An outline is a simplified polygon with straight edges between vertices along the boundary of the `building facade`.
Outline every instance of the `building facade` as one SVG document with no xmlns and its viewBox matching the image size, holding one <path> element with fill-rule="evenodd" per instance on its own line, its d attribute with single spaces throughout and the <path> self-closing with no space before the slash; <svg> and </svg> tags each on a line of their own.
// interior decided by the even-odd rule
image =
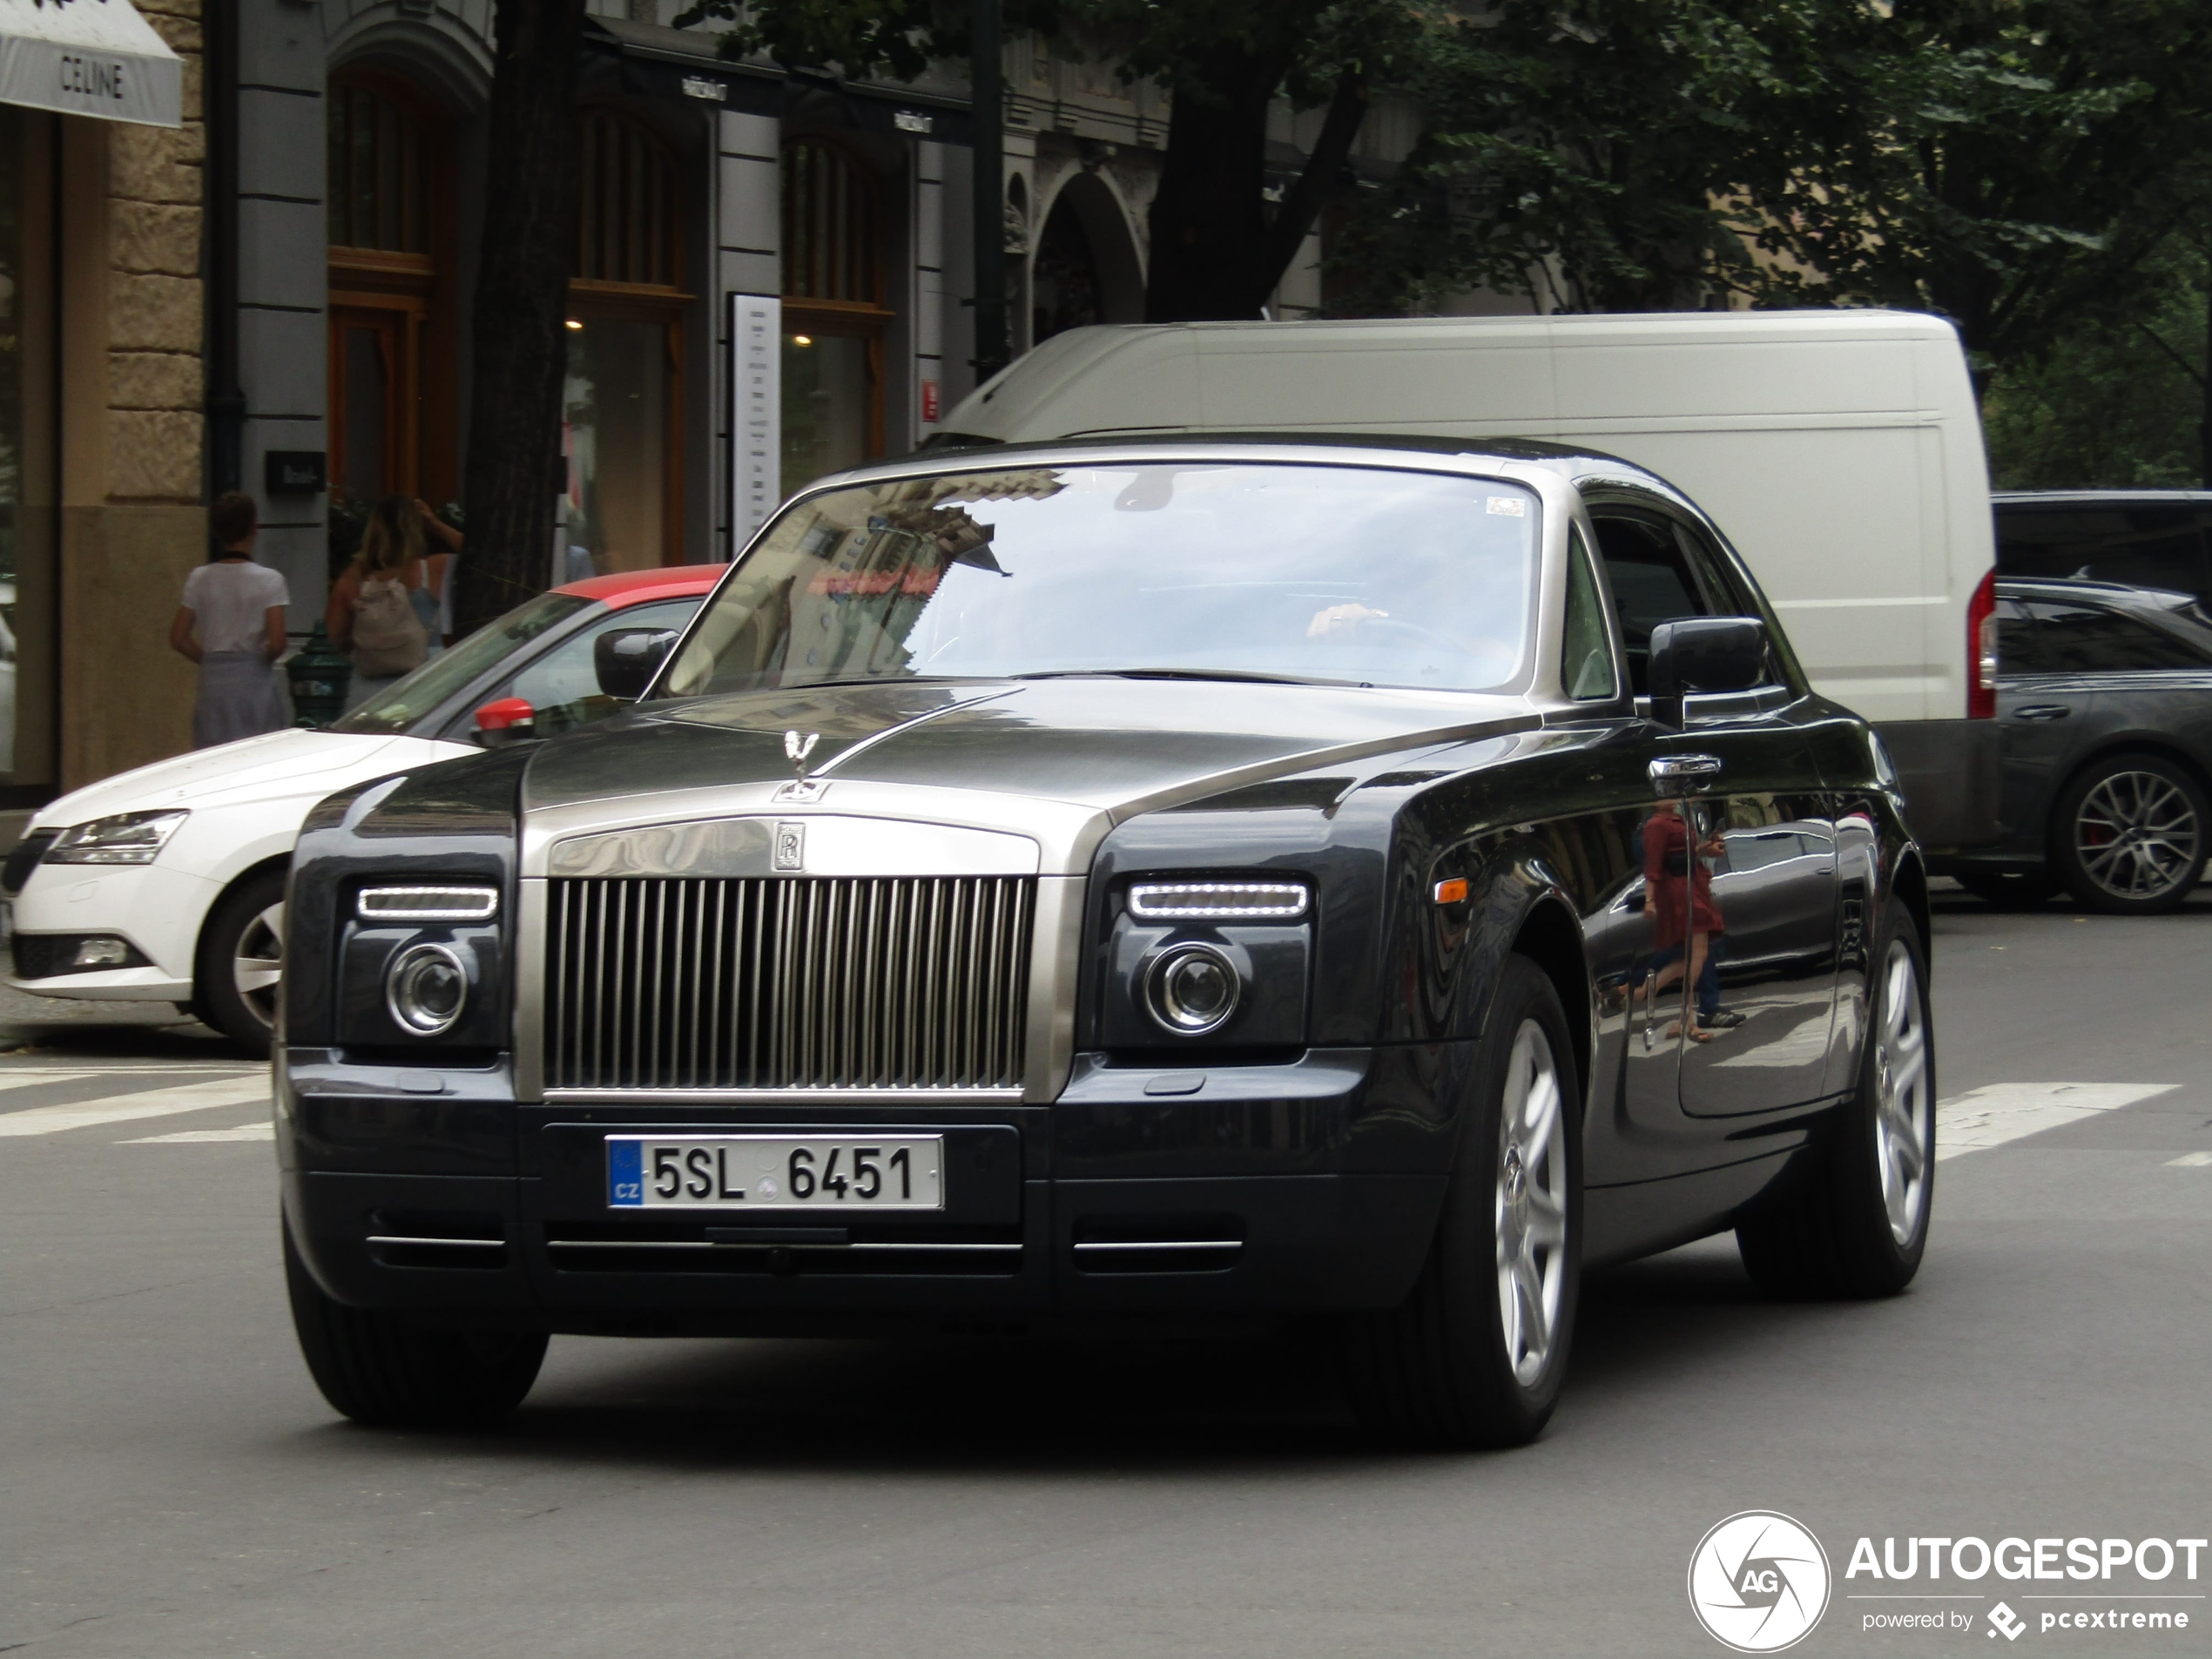
<svg viewBox="0 0 2212 1659">
<path fill-rule="evenodd" d="M 192 671 L 163 645 L 182 577 L 207 553 L 203 502 L 242 487 L 261 507 L 260 557 L 287 577 L 292 633 L 304 641 L 374 500 L 400 493 L 458 512 L 470 403 L 469 347 L 491 72 L 492 0 L 142 0 L 182 71 L 176 125 L 134 125 L 0 105 L 0 250 L 12 330 L 0 345 L 0 435 L 8 525 L 0 597 L 14 714 L 0 720 L 1 809 L 187 747 Z M 729 557 L 782 496 L 820 474 L 915 447 L 974 385 L 969 111 L 964 81 L 946 66 L 910 84 L 855 84 L 720 58 L 711 32 L 665 26 L 685 0 L 590 0 L 578 111 L 583 172 L 569 309 L 558 529 L 545 579 Z M 1004 240 L 1013 350 L 1082 324 L 1141 320 L 1148 224 L 1170 113 L 1164 93 L 1097 58 L 1022 37 L 1006 50 Z M 1274 315 L 1305 315 L 1322 302 L 1316 239 L 1278 293 Z M 1283 115 L 1271 147 L 1291 172 L 1318 118 Z"/>
</svg>

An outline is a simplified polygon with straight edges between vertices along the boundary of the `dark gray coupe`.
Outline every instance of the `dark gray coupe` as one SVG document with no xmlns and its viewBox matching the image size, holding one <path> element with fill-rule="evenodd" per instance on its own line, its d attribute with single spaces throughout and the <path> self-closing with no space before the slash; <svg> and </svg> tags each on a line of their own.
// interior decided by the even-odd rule
<svg viewBox="0 0 2212 1659">
<path fill-rule="evenodd" d="M 1525 1442 L 1548 1420 L 1563 1381 L 1582 1271 L 1733 1227 L 1754 1277 L 1777 1293 L 1872 1297 L 1901 1289 L 1922 1258 L 1936 1167 L 1925 879 L 1887 759 L 1864 722 L 1812 693 L 1758 589 L 1710 521 L 1660 479 L 1615 460 L 1541 446 L 1300 442 L 1062 444 L 900 462 L 824 481 L 783 508 L 684 631 L 604 640 L 601 685 L 642 705 L 593 729 L 350 788 L 312 813 L 293 864 L 278 1114 L 287 1272 L 303 1351 L 330 1402 L 363 1421 L 441 1423 L 505 1413 L 530 1388 L 550 1333 L 821 1332 L 1325 1314 L 1341 1325 L 1360 1408 L 1389 1430 L 1434 1444 Z"/>
<path fill-rule="evenodd" d="M 2000 843 L 1938 861 L 1937 869 L 1991 901 L 2041 903 L 2061 886 L 2087 907 L 2111 914 L 2161 914 L 2179 907 L 2200 881 L 2212 843 L 2212 622 L 2194 594 L 2085 581 L 2002 578 L 1996 584 L 1999 641 L 1998 715 L 2005 728 Z"/>
</svg>

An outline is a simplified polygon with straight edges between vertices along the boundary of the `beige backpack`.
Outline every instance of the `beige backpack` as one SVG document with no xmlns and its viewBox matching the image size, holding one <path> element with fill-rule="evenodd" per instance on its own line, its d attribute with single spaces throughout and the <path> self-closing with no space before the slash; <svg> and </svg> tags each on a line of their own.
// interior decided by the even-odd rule
<svg viewBox="0 0 2212 1659">
<path fill-rule="evenodd" d="M 364 678 L 386 678 L 408 672 L 424 663 L 428 651 L 428 634 L 412 604 L 408 588 L 395 577 L 368 577 L 362 582 L 354 625 L 352 654 L 355 672 Z"/>
</svg>

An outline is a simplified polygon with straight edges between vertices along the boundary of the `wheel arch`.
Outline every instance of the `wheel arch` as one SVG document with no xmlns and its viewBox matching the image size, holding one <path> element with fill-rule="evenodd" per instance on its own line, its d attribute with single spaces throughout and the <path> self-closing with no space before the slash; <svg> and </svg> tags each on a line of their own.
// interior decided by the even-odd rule
<svg viewBox="0 0 2212 1659">
<path fill-rule="evenodd" d="M 1595 1025 L 1592 984 L 1581 926 L 1567 904 L 1554 893 L 1540 894 L 1520 920 L 1509 951 L 1529 958 L 1546 975 L 1558 994 L 1574 1042 L 1580 1098 L 1588 1103 L 1593 1061 Z"/>
<path fill-rule="evenodd" d="M 2044 867 L 2057 875 L 2060 846 L 2063 844 L 2061 816 L 2067 799 L 2086 775 L 2096 768 L 2130 755 L 2142 755 L 2173 765 L 2195 782 L 2201 794 L 2212 801 L 2212 772 L 2199 758 L 2163 733 L 2130 732 L 2108 735 L 2093 752 L 2079 759 L 2052 788 L 2044 820 Z"/>
<path fill-rule="evenodd" d="M 1905 907 L 1919 933 L 1924 960 L 1923 971 L 1932 984 L 1932 913 L 1927 876 L 1920 852 L 1910 845 L 1899 854 L 1890 883 L 1892 894 Z"/>
<path fill-rule="evenodd" d="M 224 886 L 207 907 L 194 941 L 193 976 L 195 991 L 199 991 L 199 961 L 212 921 L 233 894 L 249 881 L 271 872 L 288 872 L 293 855 L 288 852 L 263 858 L 239 871 Z"/>
</svg>

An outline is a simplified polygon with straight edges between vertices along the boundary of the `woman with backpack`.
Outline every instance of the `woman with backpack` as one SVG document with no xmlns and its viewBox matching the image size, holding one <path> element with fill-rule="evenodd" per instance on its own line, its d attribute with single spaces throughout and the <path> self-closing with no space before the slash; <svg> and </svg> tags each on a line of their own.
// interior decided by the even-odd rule
<svg viewBox="0 0 2212 1659">
<path fill-rule="evenodd" d="M 325 622 L 334 647 L 353 658 L 354 671 L 347 706 L 356 707 L 442 649 L 438 624 L 439 600 L 446 577 L 448 555 L 427 556 L 420 509 L 411 497 L 394 494 L 379 500 L 370 512 L 358 554 L 332 590 Z"/>
</svg>

